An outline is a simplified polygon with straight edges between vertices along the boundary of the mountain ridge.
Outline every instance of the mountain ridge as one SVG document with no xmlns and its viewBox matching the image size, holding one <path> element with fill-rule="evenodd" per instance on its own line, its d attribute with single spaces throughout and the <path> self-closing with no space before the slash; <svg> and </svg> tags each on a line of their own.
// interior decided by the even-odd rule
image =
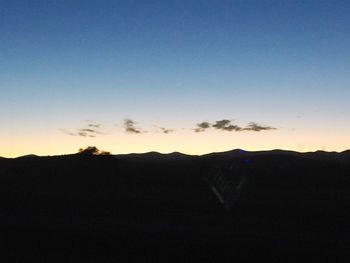
<svg viewBox="0 0 350 263">
<path fill-rule="evenodd" d="M 300 156 L 325 160 L 330 159 L 338 160 L 350 158 L 350 150 L 345 150 L 341 152 L 331 151 L 324 151 L 320 150 L 307 152 L 300 152 L 289 150 L 275 149 L 271 150 L 267 150 L 251 151 L 240 149 L 233 149 L 227 151 L 206 153 L 199 155 L 195 155 L 187 154 L 176 151 L 168 153 L 161 153 L 156 151 L 152 151 L 141 153 L 110 154 L 110 156 L 123 159 L 129 158 L 132 159 L 143 159 L 147 160 L 158 159 L 172 159 L 195 158 L 220 157 L 225 157 L 229 158 L 231 157 L 248 156 L 271 155 L 287 155 Z M 39 158 L 43 158 L 71 156 L 73 157 L 81 154 L 79 153 L 72 154 L 67 154 L 47 156 L 39 156 L 35 154 L 29 154 L 11 158 L 0 156 L 0 159 L 16 159 Z"/>
</svg>

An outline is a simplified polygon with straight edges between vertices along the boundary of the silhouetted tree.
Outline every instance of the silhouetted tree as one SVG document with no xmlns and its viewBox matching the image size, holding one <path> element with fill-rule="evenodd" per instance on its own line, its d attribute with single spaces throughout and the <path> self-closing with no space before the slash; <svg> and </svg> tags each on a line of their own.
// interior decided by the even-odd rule
<svg viewBox="0 0 350 263">
<path fill-rule="evenodd" d="M 84 149 L 82 148 L 80 148 L 78 153 L 80 154 L 89 155 L 110 155 L 111 153 L 107 151 L 103 151 L 98 149 L 97 147 L 93 146 L 88 146 L 88 147 Z"/>
</svg>

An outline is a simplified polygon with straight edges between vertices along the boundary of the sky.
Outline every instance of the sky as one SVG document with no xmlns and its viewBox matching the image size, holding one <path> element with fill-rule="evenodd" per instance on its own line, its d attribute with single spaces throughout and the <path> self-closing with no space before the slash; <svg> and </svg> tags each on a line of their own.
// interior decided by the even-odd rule
<svg viewBox="0 0 350 263">
<path fill-rule="evenodd" d="M 0 156 L 13 157 L 27 154 L 54 155 L 78 152 L 79 148 L 94 146 L 113 153 L 123 153 L 157 151 L 164 153 L 178 151 L 189 154 L 202 154 L 239 148 L 251 151 L 277 149 L 300 151 L 342 151 L 350 148 L 350 1 L 294 0 L 259 1 L 157 0 L 153 1 L 133 0 L 124 1 L 58 0 L 0 0 Z"/>
</svg>

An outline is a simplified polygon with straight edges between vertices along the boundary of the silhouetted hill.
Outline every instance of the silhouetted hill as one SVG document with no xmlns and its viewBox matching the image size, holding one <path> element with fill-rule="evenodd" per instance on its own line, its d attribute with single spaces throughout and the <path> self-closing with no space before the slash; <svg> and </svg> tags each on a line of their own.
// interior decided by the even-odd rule
<svg viewBox="0 0 350 263">
<path fill-rule="evenodd" d="M 187 159 L 196 156 L 187 155 L 182 153 L 176 152 L 171 153 L 167 154 L 163 154 L 158 152 L 148 152 L 146 153 L 141 153 L 123 154 L 115 155 L 116 158 L 123 159 L 133 160 L 146 161 L 168 160 L 176 160 Z"/>
<path fill-rule="evenodd" d="M 27 154 L 29 155 L 25 155 L 17 157 L 15 158 L 17 159 L 32 158 L 39 158 L 39 156 L 32 154 Z"/>
<path fill-rule="evenodd" d="M 350 161 L 350 150 L 346 150 L 348 151 L 344 151 L 340 153 L 343 158 L 349 161 Z"/>
<path fill-rule="evenodd" d="M 306 157 L 317 160 L 326 161 L 332 160 L 333 161 L 344 161 L 344 155 L 340 153 L 334 152 L 317 151 L 315 152 L 308 152 L 304 154 Z"/>
<path fill-rule="evenodd" d="M 234 149 L 236 150 L 232 150 L 224 152 L 218 152 L 202 155 L 202 157 L 206 157 L 223 158 L 234 158 L 242 156 L 249 156 L 268 155 L 286 155 L 297 156 L 301 154 L 301 153 L 296 152 L 292 151 L 280 150 L 260 151 L 247 151 L 240 149 Z"/>
<path fill-rule="evenodd" d="M 240 155 L 241 154 L 245 153 L 249 153 L 249 152 L 239 149 L 235 149 L 233 150 L 222 152 L 215 152 L 203 155 L 201 156 L 204 157 L 218 156 L 221 157 L 225 156 L 235 157 Z"/>
<path fill-rule="evenodd" d="M 198 156 L 190 156 L 179 153 L 162 154 L 153 152 L 143 154 L 111 155 L 78 154 L 48 157 L 29 157 L 0 160 L 0 225 L 3 239 L 8 245 L 2 248 L 9 256 L 4 262 L 102 262 L 161 261 L 192 262 L 196 260 L 212 262 L 230 261 L 240 259 L 255 260 L 272 253 L 275 258 L 282 259 L 297 254 L 316 256 L 332 255 L 333 259 L 342 256 L 349 256 L 350 236 L 346 233 L 350 232 L 350 166 L 349 151 L 338 153 L 317 152 L 313 153 L 300 153 L 280 150 L 259 152 L 234 151 Z"/>
</svg>

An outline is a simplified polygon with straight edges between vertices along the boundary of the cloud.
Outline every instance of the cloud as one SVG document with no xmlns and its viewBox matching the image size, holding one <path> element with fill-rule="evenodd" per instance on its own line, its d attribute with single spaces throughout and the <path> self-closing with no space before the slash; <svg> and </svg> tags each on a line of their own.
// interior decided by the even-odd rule
<svg viewBox="0 0 350 263">
<path fill-rule="evenodd" d="M 125 132 L 133 134 L 140 134 L 145 132 L 141 130 L 140 129 L 135 127 L 135 123 L 133 120 L 129 119 L 126 119 L 125 118 L 124 123 Z"/>
<path fill-rule="evenodd" d="M 68 131 L 64 129 L 60 129 L 62 132 L 68 135 L 73 136 L 88 137 L 93 138 L 97 136 L 98 134 L 102 134 L 102 132 L 97 129 L 102 125 L 98 124 L 90 123 L 89 125 L 88 123 L 88 128 L 83 128 L 79 129 L 75 132 Z"/>
<path fill-rule="evenodd" d="M 67 131 L 64 129 L 59 129 L 60 131 L 67 135 L 71 136 L 75 136 L 78 135 L 72 132 Z"/>
<path fill-rule="evenodd" d="M 229 120 L 223 119 L 225 120 L 221 120 L 214 122 L 216 123 L 211 126 L 215 128 L 218 129 L 223 129 L 232 122 Z"/>
<path fill-rule="evenodd" d="M 92 137 L 90 138 L 96 137 L 97 134 L 101 134 L 101 132 L 95 129 L 85 128 L 81 129 L 79 129 L 77 133 L 77 135 L 81 136 L 82 137 Z"/>
<path fill-rule="evenodd" d="M 208 122 L 202 122 L 197 124 L 197 128 L 194 129 L 194 131 L 198 133 L 199 132 L 203 132 L 207 129 L 211 127 L 211 124 Z"/>
<path fill-rule="evenodd" d="M 232 125 L 230 120 L 224 119 L 222 120 L 217 121 L 211 126 L 213 127 L 220 130 L 229 131 L 242 131 L 242 128 L 237 125 Z"/>
<path fill-rule="evenodd" d="M 153 125 L 154 129 L 155 127 L 154 131 L 155 133 L 159 133 L 160 132 L 166 134 L 174 133 L 175 131 L 174 129 L 164 128 L 166 127 L 161 127 L 157 125 Z"/>
<path fill-rule="evenodd" d="M 213 123 L 205 121 L 196 124 L 196 127 L 192 130 L 197 133 L 204 132 L 210 129 L 213 129 L 221 131 L 234 132 L 256 132 L 265 131 L 276 130 L 276 128 L 271 126 L 265 125 L 261 125 L 256 122 L 250 122 L 245 126 L 241 126 L 231 123 L 231 120 L 226 119 L 222 119 L 214 122 Z M 105 134 L 101 130 L 101 124 L 96 123 L 93 121 L 88 121 L 85 127 L 78 129 L 74 132 L 65 130 L 66 129 L 60 129 L 60 131 L 67 135 L 72 136 L 78 136 L 86 138 L 94 138 L 101 134 Z M 123 127 L 126 133 L 133 134 L 142 134 L 147 132 L 136 126 L 136 122 L 131 119 L 124 119 Z M 160 132 L 165 134 L 169 134 L 175 132 L 176 130 L 164 127 L 154 126 L 156 129 L 152 132 Z"/>
<path fill-rule="evenodd" d="M 259 124 L 255 122 L 251 122 L 244 128 L 240 126 L 233 124 L 231 124 L 231 120 L 223 119 L 224 120 L 219 120 L 212 124 L 208 122 L 206 122 L 198 123 L 196 128 L 193 130 L 196 132 L 203 132 L 210 128 L 211 127 L 217 129 L 217 130 L 233 132 L 232 131 L 238 132 L 249 131 L 257 132 L 271 130 L 275 130 L 276 128 L 270 126 L 266 126 L 260 125 Z"/>
<path fill-rule="evenodd" d="M 243 130 L 248 131 L 252 131 L 257 132 L 271 130 L 276 130 L 276 128 L 269 126 L 263 126 L 258 124 L 254 122 L 250 122 Z"/>
<path fill-rule="evenodd" d="M 92 138 L 97 137 L 95 135 L 85 131 L 81 131 L 81 129 L 77 134 L 78 136 L 85 137 L 90 137 Z"/>
<path fill-rule="evenodd" d="M 93 129 L 87 128 L 83 128 L 85 129 L 80 129 L 80 131 L 90 133 L 97 133 L 99 132 Z"/>
<path fill-rule="evenodd" d="M 167 134 L 172 133 L 175 131 L 172 129 L 167 129 L 162 127 L 160 128 L 164 134 Z"/>
<path fill-rule="evenodd" d="M 236 125 L 229 125 L 224 127 L 223 126 L 222 130 L 229 131 L 242 131 L 242 128 Z"/>
</svg>

